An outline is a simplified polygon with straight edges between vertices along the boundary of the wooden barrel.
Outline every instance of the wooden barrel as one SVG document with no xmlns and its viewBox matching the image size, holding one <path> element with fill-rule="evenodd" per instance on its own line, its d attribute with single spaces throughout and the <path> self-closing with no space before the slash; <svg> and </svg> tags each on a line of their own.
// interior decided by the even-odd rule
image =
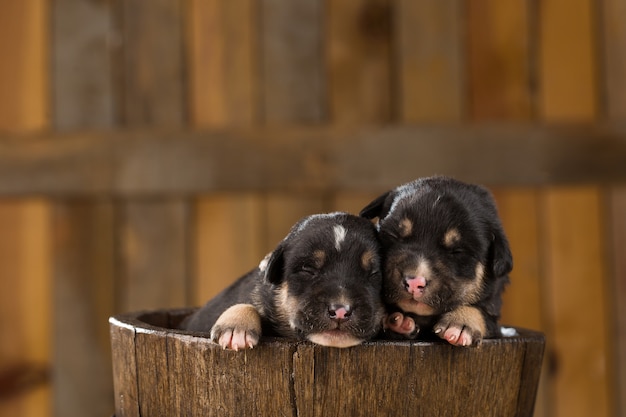
<svg viewBox="0 0 626 417">
<path fill-rule="evenodd" d="M 364 416 L 532 416 L 545 342 L 541 333 L 517 328 L 518 336 L 487 340 L 478 348 L 460 348 L 443 343 L 376 341 L 345 349 L 322 347 L 310 343 L 272 339 L 264 340 L 251 351 L 225 351 L 202 335 L 175 330 L 176 325 L 193 310 L 161 310 L 116 316 L 110 319 L 116 417 L 195 416 L 291 416 L 295 417 Z"/>
</svg>

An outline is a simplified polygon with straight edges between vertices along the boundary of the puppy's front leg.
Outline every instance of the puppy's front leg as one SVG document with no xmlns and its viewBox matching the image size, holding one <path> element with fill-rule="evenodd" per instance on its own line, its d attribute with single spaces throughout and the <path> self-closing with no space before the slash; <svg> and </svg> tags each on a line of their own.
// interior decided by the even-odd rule
<svg viewBox="0 0 626 417">
<path fill-rule="evenodd" d="M 258 343 L 261 333 L 261 319 L 259 313 L 253 305 L 249 304 L 237 304 L 230 307 L 220 315 L 211 331 L 211 340 L 218 343 L 225 349 L 231 349 L 236 351 L 242 349 L 252 348 Z"/>
<path fill-rule="evenodd" d="M 451 344 L 458 346 L 470 346 L 474 344 L 480 344 L 486 332 L 486 324 L 482 314 L 477 308 L 469 306 L 462 306 L 443 315 L 433 328 L 434 333 Z"/>
</svg>

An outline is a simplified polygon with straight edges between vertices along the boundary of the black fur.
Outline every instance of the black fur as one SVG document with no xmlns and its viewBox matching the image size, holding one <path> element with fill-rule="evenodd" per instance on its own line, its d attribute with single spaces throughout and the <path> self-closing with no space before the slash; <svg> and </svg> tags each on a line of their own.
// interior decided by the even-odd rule
<svg viewBox="0 0 626 417">
<path fill-rule="evenodd" d="M 380 328 L 384 311 L 381 300 L 382 277 L 379 255 L 380 248 L 377 233 L 372 223 L 363 218 L 345 213 L 332 213 L 306 217 L 293 226 L 290 232 L 274 251 L 268 255 L 260 265 L 231 285 L 183 322 L 182 328 L 192 331 L 209 332 L 220 317 L 228 308 L 236 304 L 248 304 L 254 306 L 261 319 L 262 331 L 264 335 L 306 339 L 323 344 L 315 335 L 334 330 L 340 330 L 359 341 L 369 339 L 376 335 Z M 349 306 L 349 316 L 341 320 L 332 317 L 333 305 Z M 346 237 L 337 245 L 335 227 L 342 227 Z"/>
<path fill-rule="evenodd" d="M 448 326 L 454 325 L 466 327 L 473 343 L 479 343 L 482 337 L 496 337 L 501 334 L 498 324 L 501 306 L 501 296 L 513 264 L 510 248 L 498 216 L 494 200 L 489 191 L 480 186 L 468 184 L 446 177 L 431 177 L 416 180 L 388 192 L 373 201 L 362 210 L 360 215 L 369 219 L 378 218 L 378 227 L 385 257 L 383 299 L 393 310 L 399 310 L 399 304 L 410 305 L 416 298 L 408 289 L 409 276 L 421 265 L 428 282 L 417 297 L 423 297 L 424 302 L 431 311 L 422 314 L 404 311 L 422 331 L 439 331 L 442 337 Z M 467 305 L 479 310 L 486 329 L 485 333 L 477 330 L 471 323 L 464 323 L 456 318 L 452 324 L 446 322 L 452 312 Z M 449 231 L 448 243 L 443 240 Z"/>
</svg>

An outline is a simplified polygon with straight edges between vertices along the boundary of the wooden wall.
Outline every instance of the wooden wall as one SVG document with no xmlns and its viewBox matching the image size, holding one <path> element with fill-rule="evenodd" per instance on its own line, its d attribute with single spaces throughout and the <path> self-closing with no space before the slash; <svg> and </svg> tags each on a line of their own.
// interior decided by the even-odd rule
<svg viewBox="0 0 626 417">
<path fill-rule="evenodd" d="M 385 189 L 419 176 L 441 173 L 492 187 L 513 248 L 515 267 L 504 305 L 504 322 L 546 332 L 548 352 L 536 409 L 536 416 L 626 416 L 626 130 L 626 0 L 475 0 L 332 0 L 315 2 L 307 0 L 24 0 L 0 3 L 0 416 L 108 416 L 113 408 L 107 316 L 129 310 L 199 305 L 252 266 L 283 237 L 292 223 L 307 213 L 336 210 L 356 211 Z"/>
</svg>

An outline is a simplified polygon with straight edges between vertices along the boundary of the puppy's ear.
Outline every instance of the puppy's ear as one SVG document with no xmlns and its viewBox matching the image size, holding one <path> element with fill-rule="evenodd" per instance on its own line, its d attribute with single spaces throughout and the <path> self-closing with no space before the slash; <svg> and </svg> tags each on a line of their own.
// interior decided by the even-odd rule
<svg viewBox="0 0 626 417">
<path fill-rule="evenodd" d="M 495 277 L 503 276 L 511 272 L 513 265 L 513 260 L 512 255 L 508 241 L 501 226 L 497 225 L 495 229 L 492 233 L 492 239 L 490 251 L 491 255 L 492 269 Z"/>
<path fill-rule="evenodd" d="M 385 193 L 374 200 L 367 205 L 360 211 L 359 216 L 369 219 L 372 219 L 376 217 L 380 219 L 384 218 L 388 213 L 390 208 L 389 197 L 391 197 L 393 193 L 393 190 Z"/>
<path fill-rule="evenodd" d="M 261 268 L 264 277 L 269 283 L 274 284 L 279 284 L 282 282 L 284 274 L 284 242 L 282 242 L 274 251 L 267 255 L 262 264 L 265 264 Z"/>
</svg>

